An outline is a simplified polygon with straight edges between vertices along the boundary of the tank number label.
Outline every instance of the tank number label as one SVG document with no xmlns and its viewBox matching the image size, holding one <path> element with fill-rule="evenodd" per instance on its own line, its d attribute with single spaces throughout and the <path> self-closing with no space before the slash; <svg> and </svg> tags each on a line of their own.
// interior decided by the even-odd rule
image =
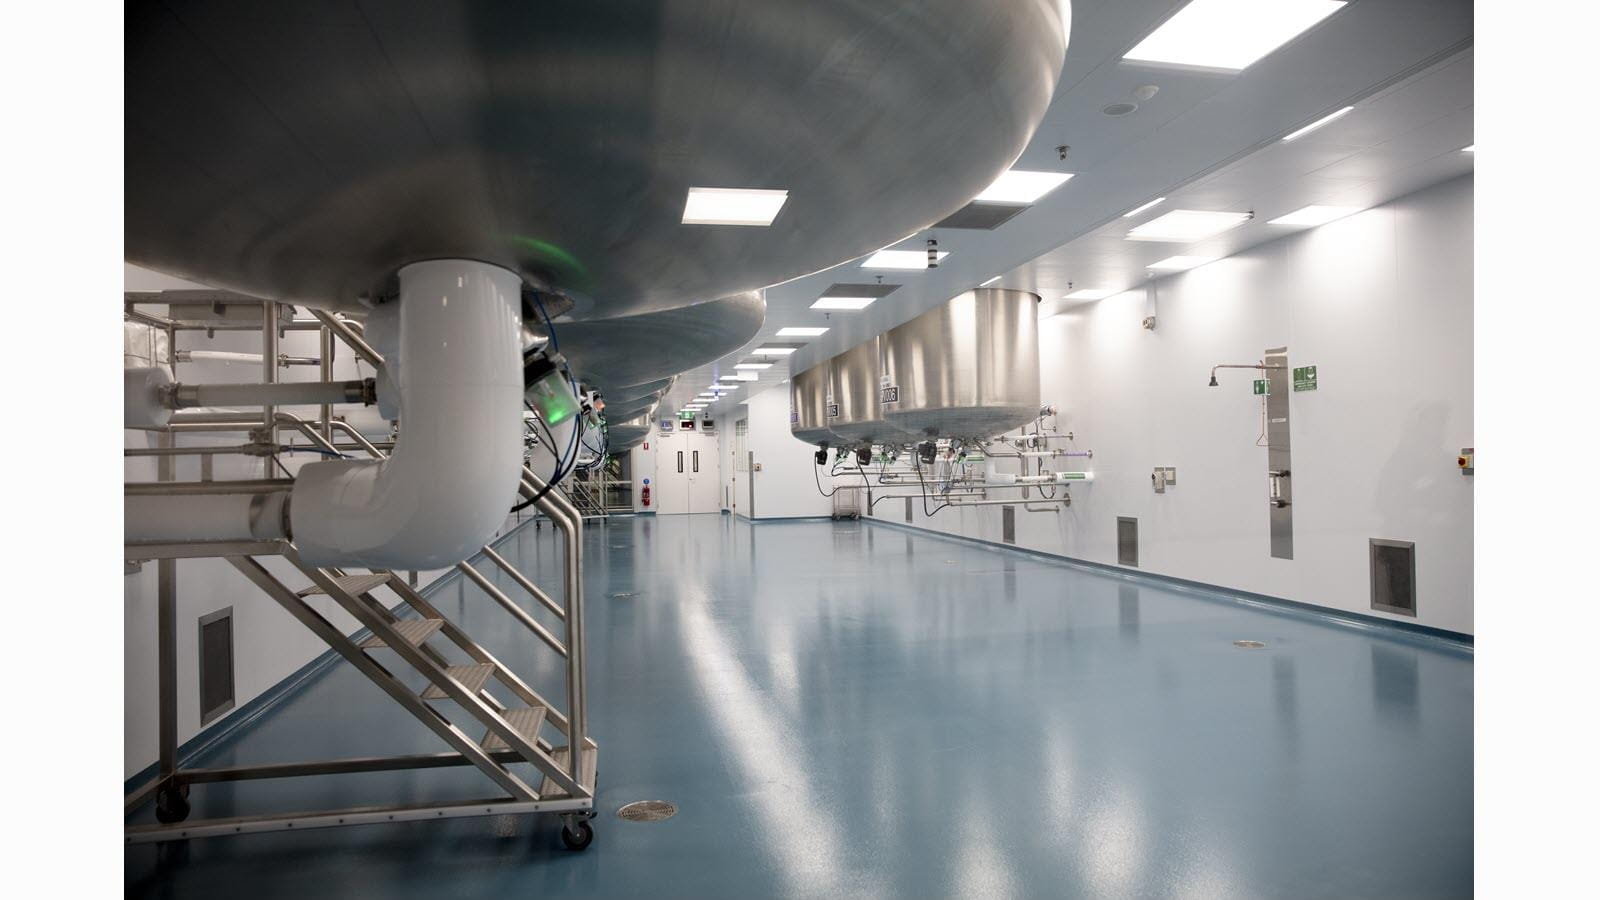
<svg viewBox="0 0 1600 900">
<path fill-rule="evenodd" d="M 839 406 L 835 403 L 828 403 L 826 407 L 826 416 L 830 418 L 839 417 Z"/>
<path fill-rule="evenodd" d="M 880 388 L 880 404 L 885 404 L 898 402 L 899 398 L 898 386 L 888 385 Z"/>
</svg>

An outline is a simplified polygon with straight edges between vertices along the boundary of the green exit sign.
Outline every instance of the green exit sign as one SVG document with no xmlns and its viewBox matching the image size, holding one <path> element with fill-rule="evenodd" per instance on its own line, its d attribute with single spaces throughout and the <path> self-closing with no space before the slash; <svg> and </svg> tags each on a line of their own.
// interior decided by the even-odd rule
<svg viewBox="0 0 1600 900">
<path fill-rule="evenodd" d="M 1293 369 L 1294 391 L 1312 391 L 1317 390 L 1317 366 L 1311 366 L 1297 367 Z"/>
<path fill-rule="evenodd" d="M 1255 379 L 1253 382 L 1253 394 L 1258 395 L 1266 395 L 1270 393 L 1270 387 L 1268 379 Z"/>
<path fill-rule="evenodd" d="M 680 420 L 693 420 L 696 414 L 692 411 L 680 411 L 679 416 Z"/>
</svg>

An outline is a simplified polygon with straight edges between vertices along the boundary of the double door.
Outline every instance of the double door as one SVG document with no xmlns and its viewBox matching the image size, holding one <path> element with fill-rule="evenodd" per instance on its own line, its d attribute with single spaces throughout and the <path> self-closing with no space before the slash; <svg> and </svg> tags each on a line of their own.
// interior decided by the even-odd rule
<svg viewBox="0 0 1600 900">
<path fill-rule="evenodd" d="M 696 432 L 677 432 L 660 436 L 657 464 L 657 479 L 660 498 L 658 514 L 716 513 L 722 510 L 717 437 Z"/>
</svg>

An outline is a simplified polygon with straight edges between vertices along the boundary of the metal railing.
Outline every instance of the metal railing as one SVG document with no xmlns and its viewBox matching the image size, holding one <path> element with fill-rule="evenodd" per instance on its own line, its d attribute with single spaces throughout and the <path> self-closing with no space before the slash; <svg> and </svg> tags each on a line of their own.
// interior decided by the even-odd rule
<svg viewBox="0 0 1600 900">
<path fill-rule="evenodd" d="M 454 567 L 564 662 L 565 710 L 550 702 L 446 617 L 396 571 L 369 569 L 376 578 L 305 564 L 290 541 L 205 541 L 125 544 L 125 560 L 158 560 L 159 759 L 157 776 L 124 798 L 127 814 L 155 797 L 160 824 L 125 827 L 127 843 L 393 821 L 552 811 L 564 817 L 563 839 L 574 848 L 586 847 L 592 831 L 597 745 L 587 732 L 582 555 L 582 512 L 561 490 L 547 490 L 539 476 L 524 466 L 519 489 L 563 534 L 563 580 L 559 601 L 489 545 L 479 554 L 529 595 L 558 625 L 549 628 L 467 559 Z M 203 769 L 181 768 L 176 757 L 175 599 L 178 558 L 222 557 L 453 748 L 450 752 Z M 508 796 L 452 803 L 406 804 L 186 822 L 188 786 L 195 783 L 424 768 L 473 764 Z M 250 415 L 204 415 L 160 429 L 161 481 L 127 484 L 125 492 L 177 494 L 281 490 L 293 485 L 292 480 L 172 482 L 172 459 L 182 452 L 272 454 L 280 428 L 297 432 L 326 453 L 353 451 L 384 459 L 386 450 L 322 406 L 317 422 L 268 407 L 261 419 Z M 383 362 L 351 324 L 330 314 L 316 313 L 321 332 L 323 381 L 330 381 L 332 348 L 337 338 L 374 366 Z M 171 436 L 177 431 L 266 430 L 266 441 L 252 434 L 253 444 L 199 448 L 171 448 Z M 359 644 L 304 601 L 310 593 L 326 593 L 372 635 Z M 372 658 L 368 650 L 389 648 L 430 683 L 429 692 L 418 694 Z M 429 702 L 448 698 L 490 731 L 483 744 L 471 739 Z M 311 580 L 313 586 L 296 593 L 254 558 L 278 554 Z M 369 594 L 385 586 L 421 618 L 422 636 Z M 463 671 L 492 678 L 527 706 L 514 711 Z M 176 333 L 182 326 L 132 307 L 148 300 L 129 296 L 128 317 Z M 276 360 L 276 305 L 263 315 L 263 358 Z M 473 662 L 453 667 L 443 653 L 426 642 L 436 632 Z M 532 763 L 546 779 L 537 790 L 507 766 L 518 761 Z M 537 733 L 544 723 L 566 738 L 566 749 L 556 747 Z"/>
</svg>

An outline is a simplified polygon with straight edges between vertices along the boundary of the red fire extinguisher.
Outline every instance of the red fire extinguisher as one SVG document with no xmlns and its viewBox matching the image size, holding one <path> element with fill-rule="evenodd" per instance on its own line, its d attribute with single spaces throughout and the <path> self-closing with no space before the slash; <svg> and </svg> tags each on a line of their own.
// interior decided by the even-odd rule
<svg viewBox="0 0 1600 900">
<path fill-rule="evenodd" d="M 649 484 L 649 480 L 645 478 L 641 494 L 641 500 L 642 506 L 648 508 L 651 500 L 651 490 Z"/>
</svg>

